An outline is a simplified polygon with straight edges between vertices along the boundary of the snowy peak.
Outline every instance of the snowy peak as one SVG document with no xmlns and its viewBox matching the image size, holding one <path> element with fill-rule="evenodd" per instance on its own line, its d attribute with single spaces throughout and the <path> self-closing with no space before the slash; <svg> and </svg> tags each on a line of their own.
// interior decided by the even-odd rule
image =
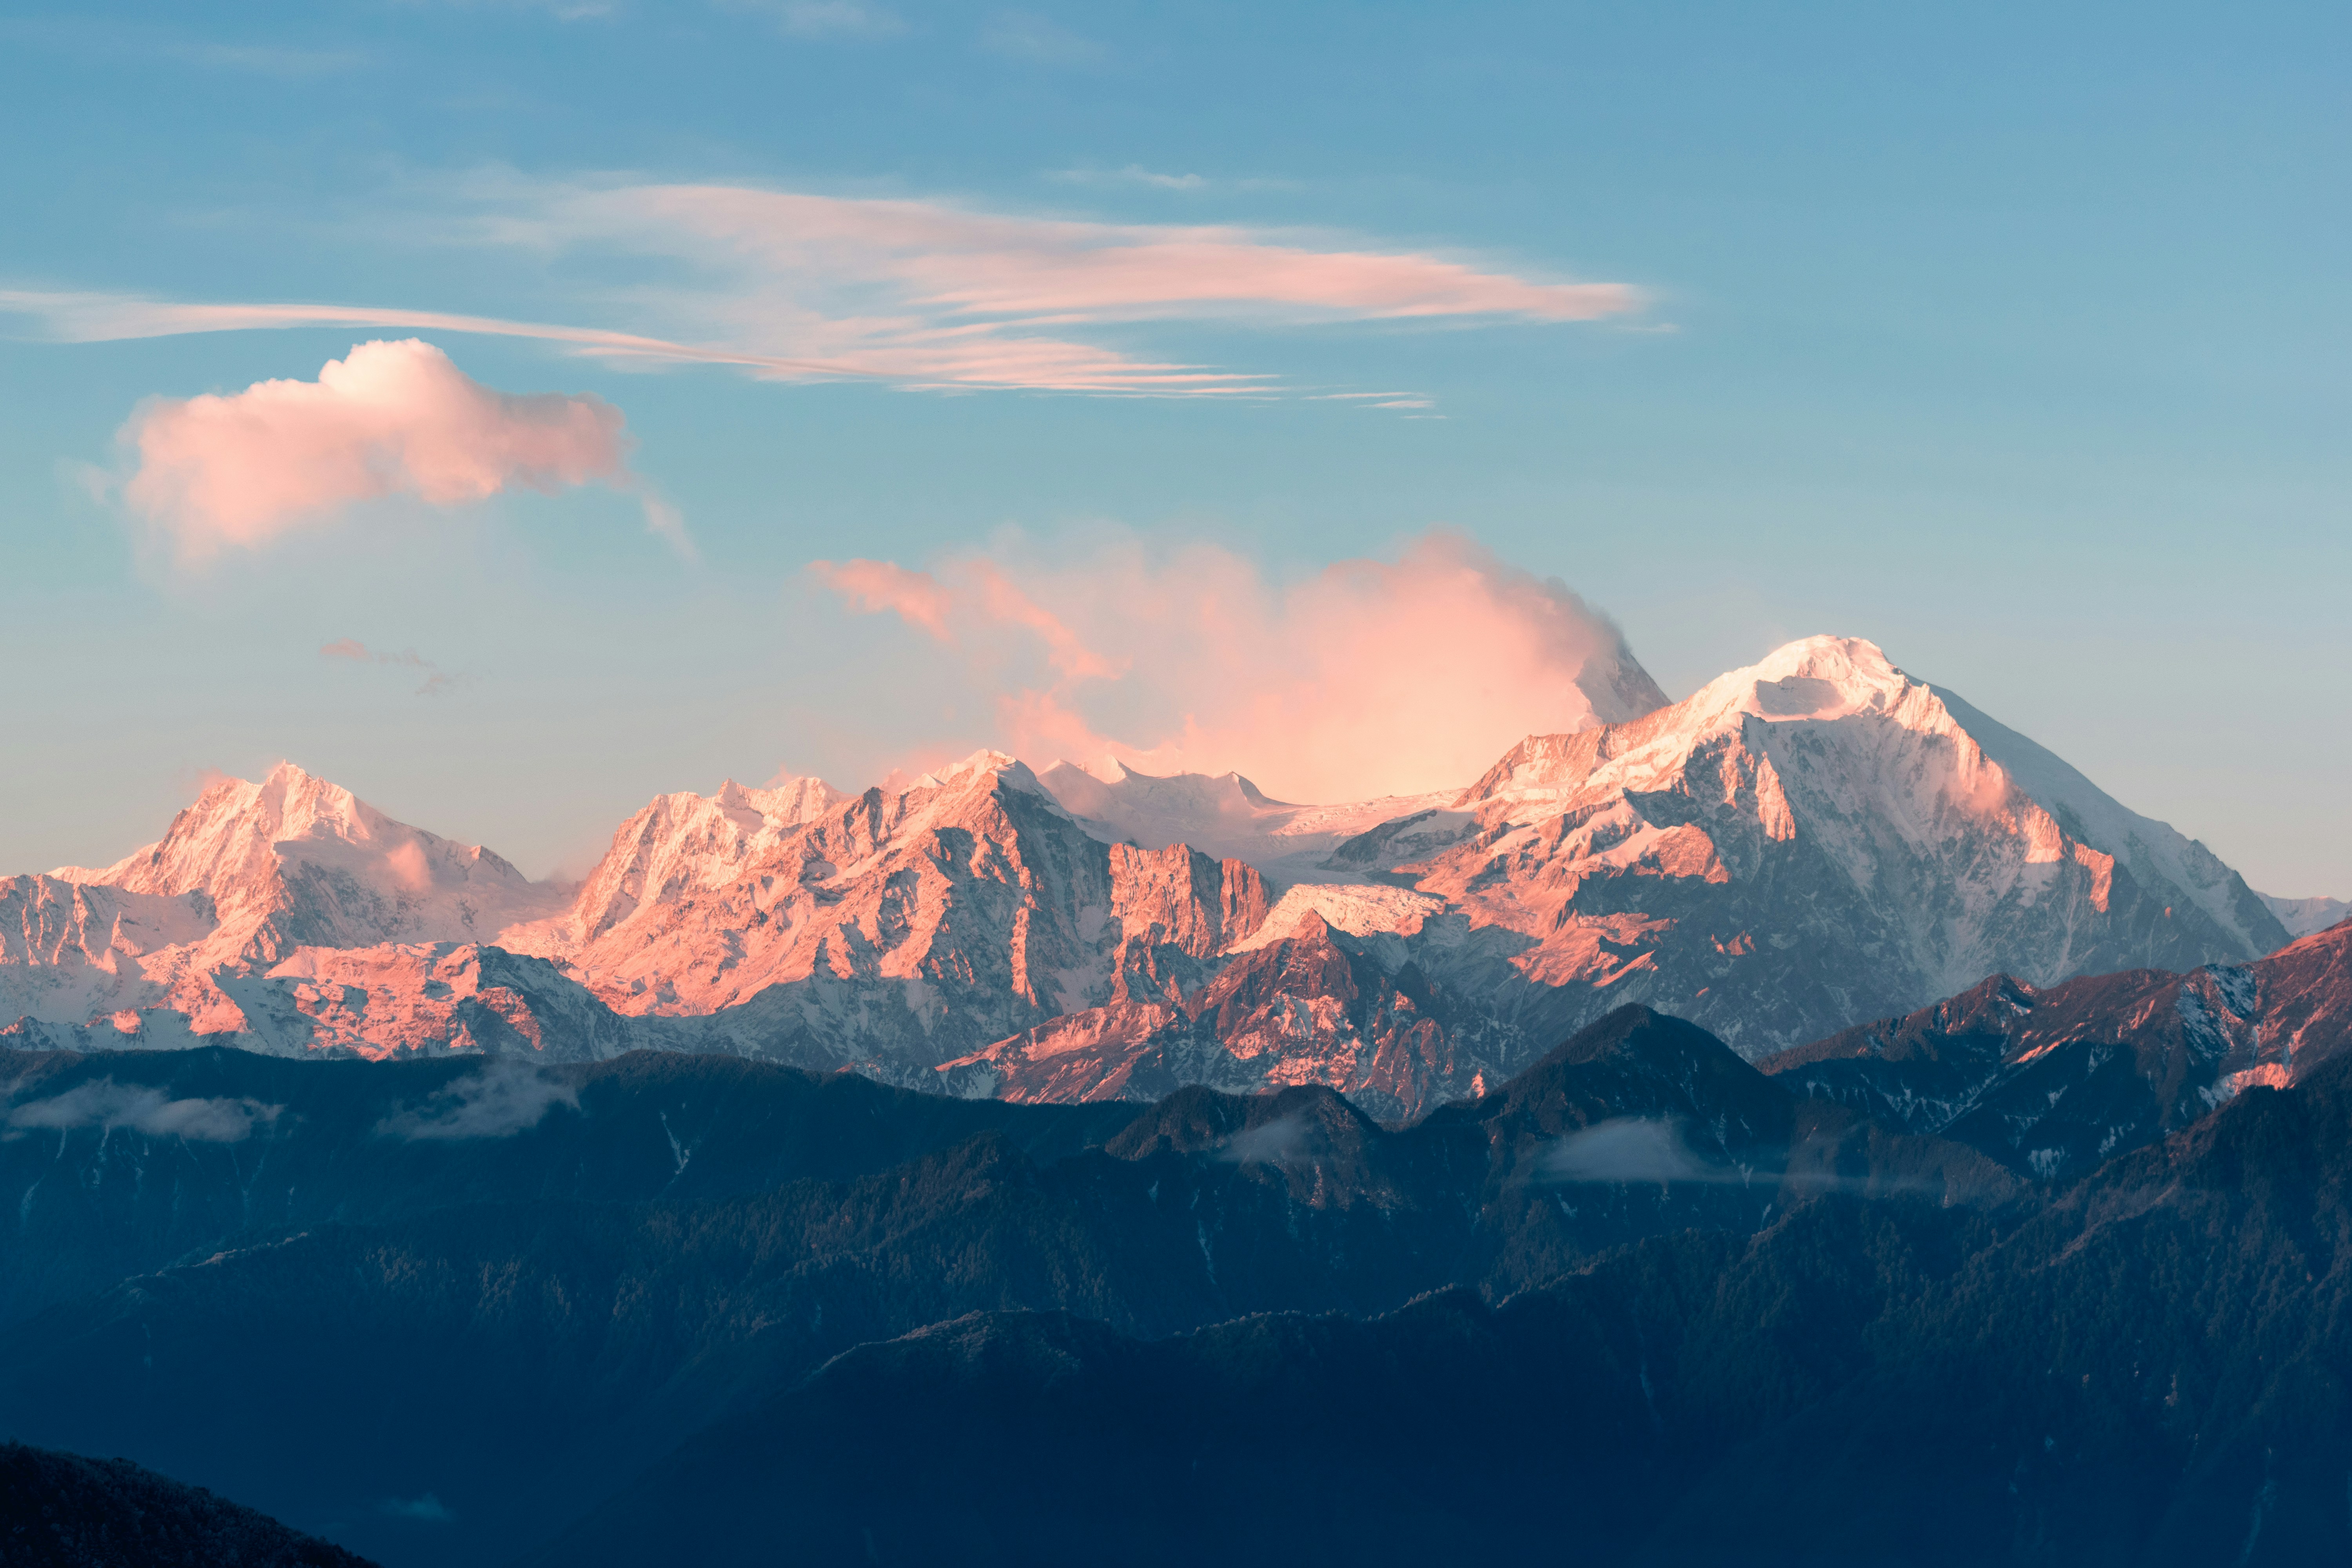
<svg viewBox="0 0 2352 1568">
<path fill-rule="evenodd" d="M 765 787 L 748 788 L 729 778 L 709 799 L 720 809 L 731 813 L 750 812 L 765 823 L 783 828 L 815 820 L 851 797 L 815 777 L 782 776 Z"/>
<path fill-rule="evenodd" d="M 1689 707 L 1700 710 L 1732 710 L 1770 721 L 1807 720 L 1830 721 L 1861 713 L 1896 714 L 1924 688 L 1891 663 L 1877 646 L 1864 639 L 1821 635 L 1784 645 L 1756 665 L 1720 677 L 1690 700 Z"/>
<path fill-rule="evenodd" d="M 2352 901 L 2321 896 L 2299 899 L 2280 898 L 2266 894 L 2256 894 L 2257 898 L 2282 923 L 2291 938 L 2299 939 L 2331 928 L 2352 915 Z"/>
<path fill-rule="evenodd" d="M 1590 705 L 1590 722 L 1599 724 L 1624 724 L 1670 704 L 1670 699 L 1635 658 L 1622 639 L 1613 652 L 1593 654 L 1580 669 L 1574 682 Z"/>
<path fill-rule="evenodd" d="M 226 780 L 214 784 L 175 817 L 163 838 L 101 872 L 78 872 L 73 879 L 155 897 L 203 896 L 219 922 L 205 944 L 215 956 L 260 961 L 300 944 L 341 946 L 390 940 L 469 941 L 517 920 L 537 918 L 560 902 L 560 894 L 532 883 L 504 859 L 481 847 L 459 844 L 399 823 L 341 787 L 282 762 L 259 781 Z"/>
</svg>

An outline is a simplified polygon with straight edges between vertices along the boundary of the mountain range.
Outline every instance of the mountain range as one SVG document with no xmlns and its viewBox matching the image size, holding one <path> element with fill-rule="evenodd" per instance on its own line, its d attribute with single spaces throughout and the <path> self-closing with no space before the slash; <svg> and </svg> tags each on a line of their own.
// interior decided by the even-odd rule
<svg viewBox="0 0 2352 1568">
<path fill-rule="evenodd" d="M 530 882 L 498 855 L 404 826 L 296 767 L 212 786 L 152 845 L 102 870 L 71 867 L 0 880 L 0 1037 L 24 1047 L 168 1047 L 215 1041 L 268 1053 L 372 1057 L 479 1051 L 551 1060 L 606 1058 L 635 1047 L 728 1052 L 970 1096 L 1019 1100 L 1153 1099 L 1188 1082 L 1235 1090 L 1318 1082 L 1391 1120 L 1485 1091 L 1584 1024 L 1632 1001 L 1691 1018 L 1757 1060 L 1962 991 L 1994 973 L 2043 989 L 2084 973 L 2243 963 L 2274 952 L 2328 910 L 2262 898 L 2201 845 L 2120 805 L 2053 755 L 1854 639 L 1813 637 L 1670 704 L 1630 659 L 1581 731 L 1525 739 L 1477 780 L 1430 795 L 1318 806 L 1275 802 L 1239 775 L 1158 777 L 982 753 L 897 788 L 848 795 L 814 779 L 661 796 L 631 818 L 576 889 Z"/>
<path fill-rule="evenodd" d="M 488 1056 L 288 1058 L 223 1048 L 0 1052 L 0 1194 L 18 1220 L 0 1232 L 0 1427 L 26 1443 L 132 1458 L 389 1564 L 821 1562 L 1481 1562 L 1571 1538 L 1591 1562 L 2301 1562 L 2348 1549 L 2343 1289 L 2352 1275 L 2352 1064 L 2342 1059 L 2350 924 L 2294 943 L 2253 979 L 2336 1049 L 2283 1089 L 2256 1078 L 2177 1128 L 2143 1116 L 2095 1169 L 2046 1157 L 2012 1123 L 1818 1069 L 1994 1056 L 1983 1099 L 2014 1110 L 2015 1079 L 2080 1038 L 2147 1076 L 2138 1100 L 2095 1070 L 2042 1100 L 2171 1109 L 2183 1006 L 2214 972 L 2004 993 L 2030 1016 L 1991 1050 L 1972 995 L 1759 1069 L 1706 1030 L 1634 1004 L 1612 1011 L 1485 1094 L 1388 1126 L 1325 1085 L 1059 1105 L 961 1100 L 724 1054 L 645 1052 L 572 1063 Z"/>
</svg>

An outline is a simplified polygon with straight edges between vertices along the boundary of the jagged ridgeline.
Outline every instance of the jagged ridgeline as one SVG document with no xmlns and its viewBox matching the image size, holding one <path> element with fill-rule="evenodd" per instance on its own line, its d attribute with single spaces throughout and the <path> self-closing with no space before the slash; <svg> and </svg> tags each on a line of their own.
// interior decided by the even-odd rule
<svg viewBox="0 0 2352 1568">
<path fill-rule="evenodd" d="M 1189 1082 L 1232 1089 L 1318 1082 L 1391 1120 L 1491 1089 L 1579 1027 L 1631 1001 L 1693 1019 L 1755 1059 L 1962 992 L 1994 973 L 2044 989 L 2080 974 L 2251 962 L 2326 911 L 2267 902 L 2200 845 L 2124 808 L 2053 755 L 1852 639 L 1809 638 L 1669 706 L 1629 663 L 1577 733 L 1528 737 L 1479 779 L 1425 795 L 1318 806 L 1275 802 L 1244 779 L 1030 767 L 991 752 L 899 789 L 846 796 L 814 780 L 661 797 L 632 818 L 577 890 L 532 884 L 495 854 L 404 826 L 294 767 L 212 788 L 154 845 L 102 871 L 74 868 L 0 882 L 0 1016 L 16 1045 L 87 1047 L 226 1042 L 276 1054 L 383 1057 L 478 1051 L 543 1060 L 604 1059 L 638 1047 L 732 1053 L 966 1095 L 1019 1100 L 1152 1099 Z"/>
</svg>

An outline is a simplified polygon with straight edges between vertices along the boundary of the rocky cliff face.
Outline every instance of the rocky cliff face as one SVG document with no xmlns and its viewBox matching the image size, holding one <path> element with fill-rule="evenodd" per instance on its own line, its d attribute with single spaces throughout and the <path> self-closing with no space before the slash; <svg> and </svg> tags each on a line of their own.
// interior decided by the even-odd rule
<svg viewBox="0 0 2352 1568">
<path fill-rule="evenodd" d="M 1330 807 L 1276 802 L 1241 778 L 1046 771 L 988 752 L 902 788 L 848 796 L 814 780 L 660 797 L 632 817 L 574 895 L 528 883 L 495 855 L 409 829 L 297 768 L 213 788 L 154 846 L 102 872 L 76 869 L 0 883 L 0 1013 L 25 1044 L 169 1043 L 215 1035 L 269 1050 L 371 1053 L 485 1049 L 592 1057 L 643 1044 L 743 1052 L 965 1093 L 1032 1100 L 1158 1094 L 1178 1084 L 1329 1084 L 1386 1118 L 1482 1091 L 1612 1007 L 1636 1001 L 1698 1022 L 1755 1058 L 1960 992 L 1993 973 L 2041 988 L 2083 973 L 2247 962 L 2285 943 L 2278 916 L 2201 846 L 2127 811 L 2047 752 L 1895 668 L 1870 643 L 1825 637 L 1795 643 L 1673 705 L 1568 734 L 1528 737 L 1466 789 Z"/>
</svg>

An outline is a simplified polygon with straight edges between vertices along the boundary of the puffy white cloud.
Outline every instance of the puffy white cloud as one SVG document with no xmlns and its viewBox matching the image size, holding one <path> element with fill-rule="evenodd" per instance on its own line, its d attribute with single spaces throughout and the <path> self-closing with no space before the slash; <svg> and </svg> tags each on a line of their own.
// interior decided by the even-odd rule
<svg viewBox="0 0 2352 1568">
<path fill-rule="evenodd" d="M 184 555 L 200 558 L 227 547 L 254 547 L 364 500 L 404 494 L 436 506 L 462 506 L 520 486 L 549 492 L 592 482 L 638 489 L 627 469 L 625 425 L 620 411 L 591 395 L 506 395 L 470 379 L 435 345 L 412 340 L 365 342 L 322 367 L 317 381 L 266 380 L 236 394 L 152 400 L 138 410 L 121 434 L 137 464 L 122 490 L 129 506 L 172 535 Z M 684 544 L 676 512 L 648 505 L 648 525 Z"/>
</svg>

